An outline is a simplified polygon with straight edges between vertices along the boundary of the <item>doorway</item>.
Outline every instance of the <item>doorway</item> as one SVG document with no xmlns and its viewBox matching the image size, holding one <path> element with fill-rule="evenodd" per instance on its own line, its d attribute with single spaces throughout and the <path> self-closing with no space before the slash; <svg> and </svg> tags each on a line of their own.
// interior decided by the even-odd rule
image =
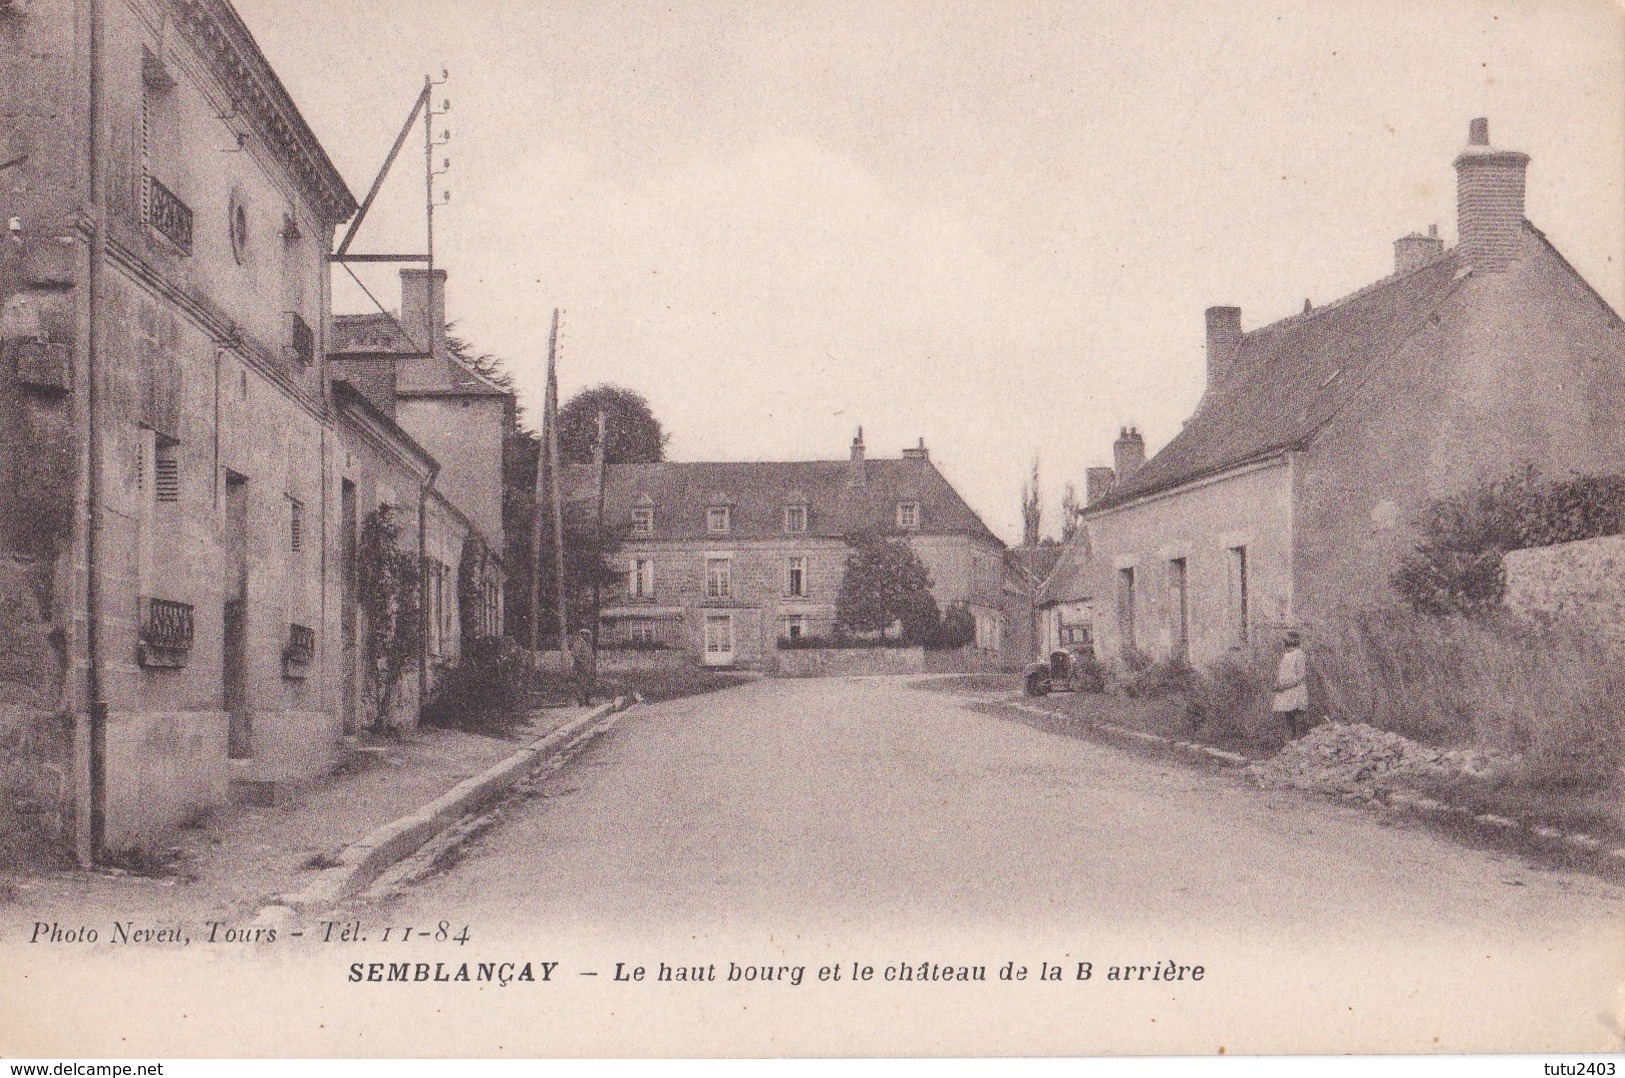
<svg viewBox="0 0 1625 1078">
<path fill-rule="evenodd" d="M 734 635 L 733 618 L 731 614 L 707 615 L 704 622 L 704 649 L 703 664 L 708 665 L 731 665 L 734 658 Z"/>
</svg>

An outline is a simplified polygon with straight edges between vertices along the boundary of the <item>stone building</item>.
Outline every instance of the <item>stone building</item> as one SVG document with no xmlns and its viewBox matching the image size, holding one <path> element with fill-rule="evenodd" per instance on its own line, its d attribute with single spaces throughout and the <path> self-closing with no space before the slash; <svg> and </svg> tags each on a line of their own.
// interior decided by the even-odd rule
<svg viewBox="0 0 1625 1078">
<path fill-rule="evenodd" d="M 1548 474 L 1625 470 L 1625 323 L 1523 214 L 1527 154 L 1492 147 L 1486 120 L 1471 123 L 1468 144 L 1456 158 L 1459 243 L 1447 250 L 1433 229 L 1396 240 L 1394 273 L 1344 298 L 1246 332 L 1237 307 L 1207 310 L 1207 389 L 1183 430 L 1148 461 L 1138 432 L 1122 431 L 1113 469 L 1091 469 L 1083 518 L 1090 545 L 1097 648 L 1103 657 L 1184 655 L 1199 666 L 1283 624 L 1313 622 L 1339 606 L 1388 601 L 1391 571 L 1415 541 L 1411 526 L 1426 503 L 1531 461 Z"/>
<path fill-rule="evenodd" d="M 689 652 L 705 664 L 774 668 L 778 639 L 831 635 L 836 621 L 836 602 L 850 549 L 845 537 L 859 533 L 906 540 L 930 573 L 938 606 L 965 604 L 977 622 L 976 647 L 995 656 L 1003 652 L 1005 606 L 1004 547 L 934 466 L 923 442 L 894 459 L 867 459 L 860 430 L 845 461 L 624 464 L 606 467 L 604 521 L 627 536 L 615 557 L 624 565 L 625 585 L 604 599 L 604 646 L 664 646 Z M 594 469 L 575 465 L 566 474 L 569 496 L 586 503 L 594 497 Z"/>
<path fill-rule="evenodd" d="M 1051 570 L 1042 583 L 1036 602 L 1036 658 L 1043 659 L 1064 648 L 1093 650 L 1095 606 L 1092 589 L 1090 549 L 1086 530 L 1080 529 L 1073 539 L 1064 545 Z"/>
<path fill-rule="evenodd" d="M 400 312 L 335 316 L 332 350 L 327 360 L 334 375 L 378 411 L 378 423 L 397 431 L 397 441 L 419 449 L 435 463 L 430 481 L 420 500 L 423 511 L 427 632 L 418 693 L 431 692 L 436 671 L 460 658 L 464 636 L 497 636 L 503 632 L 505 576 L 502 559 L 505 543 L 502 509 L 505 433 L 514 420 L 515 396 L 450 353 L 446 326 L 445 270 L 402 269 Z"/>
<path fill-rule="evenodd" d="M 361 657 L 369 630 L 357 606 L 356 543 L 362 520 L 381 504 L 396 509 L 404 549 L 426 567 L 423 597 L 430 614 L 416 673 L 390 721 L 408 724 L 434 667 L 456 658 L 463 635 L 501 629 L 500 435 L 492 452 L 488 417 L 512 403 L 497 386 L 461 386 L 457 372 L 408 380 L 400 420 L 349 384 L 333 363 L 329 259 L 335 228 L 355 213 L 357 203 L 227 0 L 34 0 L 0 6 L 0 298 L 0 770 L 0 862 L 67 848 L 84 862 L 155 842 L 166 830 L 241 791 L 259 797 L 330 770 L 363 720 Z"/>
<path fill-rule="evenodd" d="M 0 469 L 0 585 L 7 670 L 0 682 L 0 740 L 4 741 L 0 844 L 66 843 L 84 857 L 134 844 L 225 797 L 231 780 L 277 781 L 326 766 L 336 748 L 330 657 L 337 533 L 329 516 L 337 441 L 326 403 L 323 359 L 329 308 L 327 257 L 335 226 L 355 212 L 355 201 L 230 5 L 218 0 L 42 0 L 0 8 L 0 94 L 9 126 L 1 133 L 0 212 L 9 225 L 0 252 Z"/>
</svg>

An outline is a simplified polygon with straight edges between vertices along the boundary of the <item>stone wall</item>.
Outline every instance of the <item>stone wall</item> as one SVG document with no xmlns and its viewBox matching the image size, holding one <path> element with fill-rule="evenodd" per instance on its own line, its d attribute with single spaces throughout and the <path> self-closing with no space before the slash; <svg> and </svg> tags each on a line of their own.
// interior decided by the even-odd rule
<svg viewBox="0 0 1625 1078">
<path fill-rule="evenodd" d="M 907 648 L 793 649 L 778 651 L 779 674 L 790 677 L 828 677 L 917 674 L 925 671 L 924 648 Z"/>
<path fill-rule="evenodd" d="M 1546 547 L 1509 552 L 1502 561 L 1506 576 L 1505 606 L 1519 614 L 1599 632 L 1625 650 L 1625 535 L 1614 535 Z"/>
</svg>

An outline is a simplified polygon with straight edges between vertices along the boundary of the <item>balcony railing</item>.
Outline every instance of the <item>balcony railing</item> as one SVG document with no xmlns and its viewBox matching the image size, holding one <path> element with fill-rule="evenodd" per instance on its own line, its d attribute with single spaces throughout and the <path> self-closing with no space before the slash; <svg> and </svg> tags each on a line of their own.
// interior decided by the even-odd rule
<svg viewBox="0 0 1625 1078">
<path fill-rule="evenodd" d="M 147 180 L 148 186 L 148 220 L 150 225 L 187 253 L 191 253 L 193 240 L 193 212 L 182 200 L 156 179 L 149 176 Z"/>
<path fill-rule="evenodd" d="M 194 638 L 193 607 L 189 604 L 157 598 L 144 598 L 142 604 L 138 658 L 142 665 L 150 667 L 180 667 L 186 665 Z"/>
<path fill-rule="evenodd" d="M 288 640 L 283 652 L 284 675 L 291 677 L 303 677 L 306 669 L 314 659 L 316 646 L 316 635 L 313 628 L 290 622 Z"/>
</svg>

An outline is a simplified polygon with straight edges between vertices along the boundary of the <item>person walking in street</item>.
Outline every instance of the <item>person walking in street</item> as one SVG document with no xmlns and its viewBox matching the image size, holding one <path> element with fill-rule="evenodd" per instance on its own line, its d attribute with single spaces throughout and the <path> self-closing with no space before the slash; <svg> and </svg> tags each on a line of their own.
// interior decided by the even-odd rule
<svg viewBox="0 0 1625 1078">
<path fill-rule="evenodd" d="M 1275 678 L 1272 710 L 1285 724 L 1289 740 L 1296 740 L 1304 731 L 1304 724 L 1308 703 L 1307 672 L 1306 656 L 1301 647 L 1301 637 L 1297 631 L 1288 631 L 1283 636 L 1284 649 Z"/>
<path fill-rule="evenodd" d="M 582 706 L 590 706 L 596 678 L 596 656 L 590 629 L 582 628 L 570 645 L 571 671 L 577 701 Z"/>
</svg>

